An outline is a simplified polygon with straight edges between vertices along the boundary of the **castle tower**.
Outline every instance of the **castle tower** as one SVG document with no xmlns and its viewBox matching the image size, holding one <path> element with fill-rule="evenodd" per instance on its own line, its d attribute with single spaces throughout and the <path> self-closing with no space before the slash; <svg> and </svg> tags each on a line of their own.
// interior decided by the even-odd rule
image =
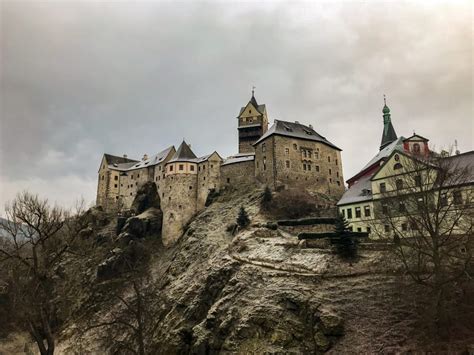
<svg viewBox="0 0 474 355">
<path fill-rule="evenodd" d="M 182 234 L 185 226 L 197 211 L 197 199 L 198 169 L 197 157 L 192 151 L 189 145 L 184 140 L 173 156 L 168 162 L 165 167 L 165 182 L 161 200 L 163 213 L 162 241 L 165 246 L 172 245 Z"/>
<path fill-rule="evenodd" d="M 254 149 L 253 144 L 268 130 L 268 121 L 266 107 L 264 104 L 260 105 L 257 102 L 254 95 L 254 90 L 252 90 L 252 96 L 246 106 L 241 108 L 238 118 L 239 144 L 239 153 L 253 153 Z"/>
<path fill-rule="evenodd" d="M 391 143 L 397 139 L 397 135 L 391 122 L 391 118 L 390 111 L 389 107 L 386 104 L 386 99 L 384 94 L 384 106 L 382 112 L 383 112 L 383 116 L 384 128 L 381 143 L 380 150 L 381 150 Z"/>
</svg>

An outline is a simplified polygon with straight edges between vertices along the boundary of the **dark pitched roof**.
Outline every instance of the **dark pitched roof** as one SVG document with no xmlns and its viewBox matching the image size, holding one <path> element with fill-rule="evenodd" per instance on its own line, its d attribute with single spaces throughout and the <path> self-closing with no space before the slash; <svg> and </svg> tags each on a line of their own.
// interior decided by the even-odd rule
<svg viewBox="0 0 474 355">
<path fill-rule="evenodd" d="M 183 141 L 176 152 L 170 160 L 169 162 L 186 161 L 194 161 L 197 157 L 186 142 L 183 139 Z"/>
<path fill-rule="evenodd" d="M 419 135 L 414 133 L 413 135 L 403 140 L 406 141 L 410 140 L 414 138 L 419 138 L 421 140 L 425 141 L 429 141 L 428 139 Z"/>
<path fill-rule="evenodd" d="M 388 121 L 388 123 L 384 125 L 384 128 L 381 143 L 380 150 L 381 150 L 391 143 L 397 140 L 397 135 L 391 122 L 392 121 Z"/>
<path fill-rule="evenodd" d="M 267 138 L 273 135 L 277 135 L 290 137 L 294 138 L 320 142 L 325 144 L 335 149 L 342 150 L 330 142 L 324 137 L 319 134 L 312 128 L 308 126 L 301 124 L 297 122 L 292 122 L 277 120 L 275 120 L 273 125 L 270 128 L 254 145 L 258 144 Z"/>
<path fill-rule="evenodd" d="M 259 105 L 256 100 L 253 94 L 246 106 L 240 108 L 239 117 L 248 105 L 250 103 L 256 108 L 259 113 L 263 115 L 265 111 L 266 107 L 265 104 Z"/>
<path fill-rule="evenodd" d="M 135 160 L 123 157 L 116 156 L 108 154 L 104 154 L 104 156 L 106 160 L 109 165 L 127 163 L 133 163 L 138 161 L 136 160 Z"/>
<path fill-rule="evenodd" d="M 469 176 L 465 179 L 470 183 L 474 182 L 474 151 L 469 151 L 464 153 L 451 156 L 443 158 L 449 161 L 452 168 L 455 169 L 466 169 Z"/>
</svg>

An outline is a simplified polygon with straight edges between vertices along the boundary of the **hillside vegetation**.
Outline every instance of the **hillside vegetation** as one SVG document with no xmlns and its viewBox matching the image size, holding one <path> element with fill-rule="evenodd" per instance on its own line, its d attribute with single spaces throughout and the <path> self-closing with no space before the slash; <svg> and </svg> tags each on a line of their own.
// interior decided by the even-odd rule
<svg viewBox="0 0 474 355">
<path fill-rule="evenodd" d="M 474 310 L 471 302 L 474 292 L 472 282 L 463 285 L 462 294 L 453 293 L 449 326 L 444 329 L 435 329 L 427 308 L 430 296 L 421 288 L 408 282 L 387 243 L 360 243 L 357 260 L 342 260 L 329 247 L 309 248 L 289 230 L 276 227 L 275 216 L 282 217 L 282 212 L 273 208 L 262 209 L 262 189 L 244 194 L 230 191 L 219 196 L 187 226 L 186 231 L 176 245 L 166 250 L 161 244 L 159 234 L 161 217 L 155 206 L 130 219 L 111 216 L 97 209 L 90 210 L 83 216 L 89 224 L 62 265 L 61 296 L 65 299 L 60 308 L 62 315 L 58 329 L 56 353 L 68 354 L 139 353 L 154 354 L 271 353 L 339 353 L 452 352 L 464 352 L 474 341 Z M 25 349 L 36 350 L 23 328 L 12 319 L 0 344 L 0 353 L 24 353 Z M 234 227 L 242 205 L 250 218 L 250 225 L 245 228 Z M 305 213 L 321 215 L 333 213 L 320 205 L 317 213 L 306 205 Z M 11 305 L 8 296 L 3 304 Z M 137 310 L 145 314 L 137 318 Z M 291 217 L 302 217 L 293 213 Z"/>
</svg>

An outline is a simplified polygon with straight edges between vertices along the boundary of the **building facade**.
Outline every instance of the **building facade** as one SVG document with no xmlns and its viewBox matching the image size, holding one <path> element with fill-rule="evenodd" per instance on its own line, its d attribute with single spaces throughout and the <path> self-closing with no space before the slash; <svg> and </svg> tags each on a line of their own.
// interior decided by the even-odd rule
<svg viewBox="0 0 474 355">
<path fill-rule="evenodd" d="M 338 202 L 339 213 L 347 219 L 353 231 L 369 233 L 369 237 L 376 239 L 382 238 L 391 239 L 397 234 L 417 233 L 420 229 L 420 215 L 434 208 L 435 213 L 439 213 L 440 209 L 447 208 L 441 212 L 446 218 L 451 214 L 459 215 L 459 208 L 473 208 L 474 164 L 474 151 L 449 156 L 444 156 L 431 151 L 428 147 L 428 139 L 416 134 L 408 138 L 397 137 L 390 118 L 390 111 L 385 103 L 383 110 L 384 118 L 384 128 L 380 150 L 358 173 L 347 181 L 349 188 Z M 442 171 L 453 176 L 457 174 L 461 177 L 455 181 L 441 183 Z M 456 221 L 458 225 L 453 227 L 463 233 L 462 221 Z"/>
</svg>

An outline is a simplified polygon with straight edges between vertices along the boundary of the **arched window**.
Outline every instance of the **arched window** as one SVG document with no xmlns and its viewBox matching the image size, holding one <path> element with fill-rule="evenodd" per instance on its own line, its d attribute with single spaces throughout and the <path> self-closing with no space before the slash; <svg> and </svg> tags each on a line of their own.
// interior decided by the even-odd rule
<svg viewBox="0 0 474 355">
<path fill-rule="evenodd" d="M 416 153 L 420 153 L 421 151 L 420 145 L 418 143 L 414 143 L 413 146 L 413 152 Z"/>
</svg>

